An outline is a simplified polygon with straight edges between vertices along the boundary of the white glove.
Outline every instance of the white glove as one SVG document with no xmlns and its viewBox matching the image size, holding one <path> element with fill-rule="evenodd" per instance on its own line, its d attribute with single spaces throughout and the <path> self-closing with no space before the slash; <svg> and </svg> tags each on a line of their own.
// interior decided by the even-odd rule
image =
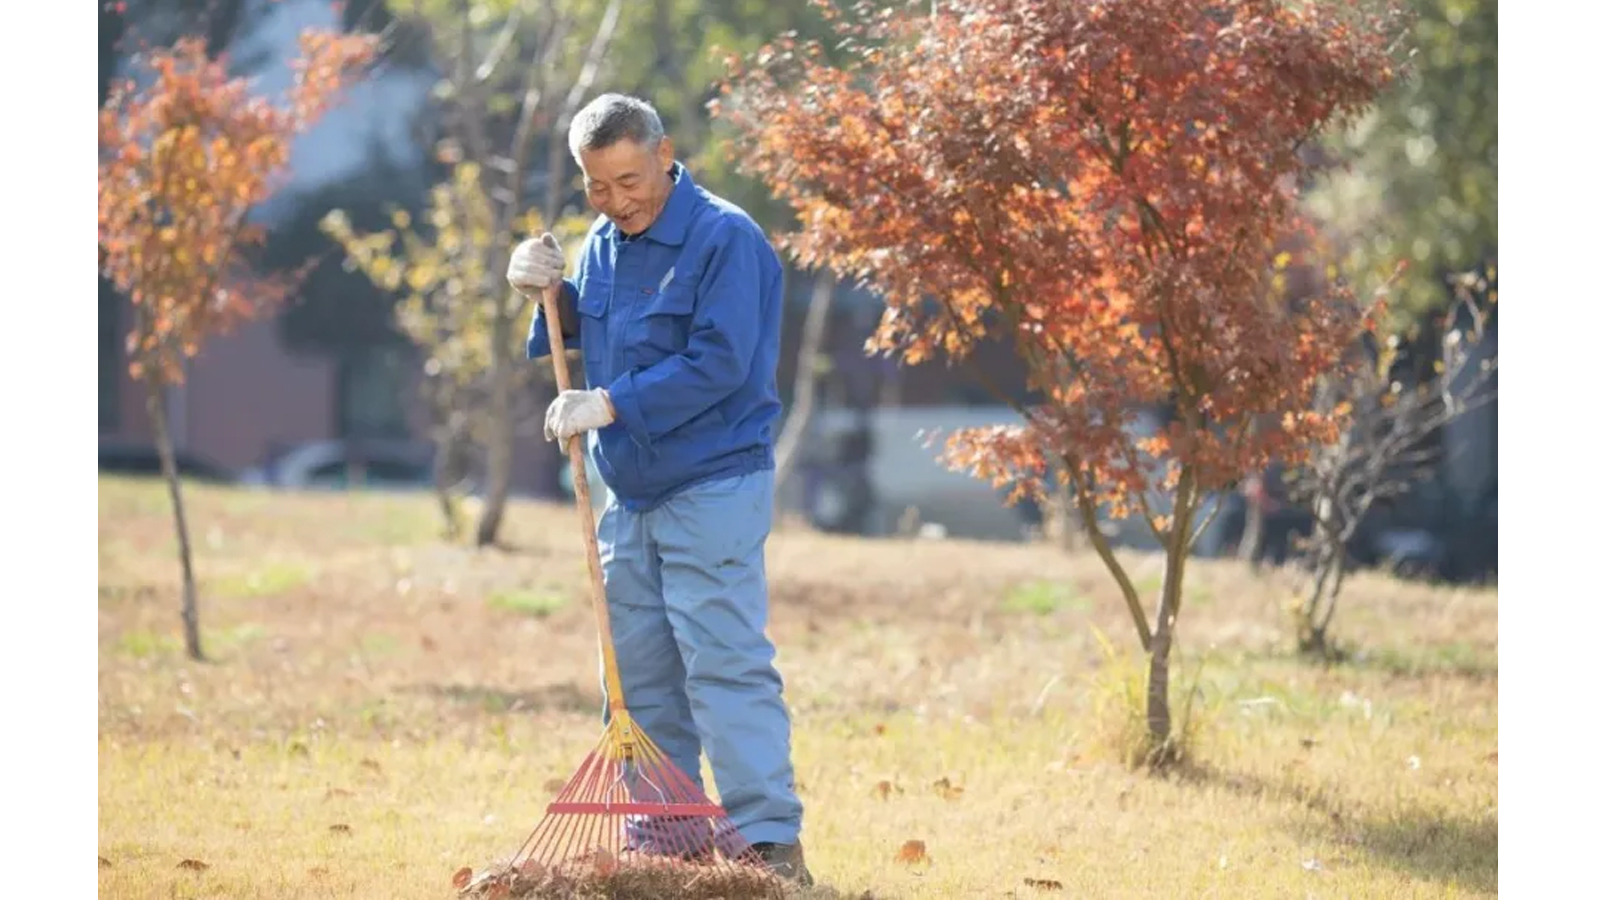
<svg viewBox="0 0 1600 900">
<path fill-rule="evenodd" d="M 506 275 L 511 285 L 525 296 L 545 288 L 561 279 L 567 262 L 555 236 L 547 232 L 541 238 L 525 240 L 515 248 L 511 256 Z"/>
<path fill-rule="evenodd" d="M 547 441 L 559 439 L 564 443 L 574 434 L 607 426 L 615 420 L 615 412 L 606 393 L 600 389 L 587 390 L 569 390 L 561 392 L 547 409 L 544 425 L 544 434 Z"/>
</svg>

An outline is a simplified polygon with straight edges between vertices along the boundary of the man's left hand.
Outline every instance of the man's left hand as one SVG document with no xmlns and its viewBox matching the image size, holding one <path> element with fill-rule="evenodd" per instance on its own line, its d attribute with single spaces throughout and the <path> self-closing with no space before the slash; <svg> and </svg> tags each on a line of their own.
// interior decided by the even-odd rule
<svg viewBox="0 0 1600 900">
<path fill-rule="evenodd" d="M 544 434 L 547 441 L 559 439 L 564 443 L 574 434 L 607 426 L 616 420 L 615 412 L 604 390 L 595 389 L 591 390 L 569 390 L 561 392 L 547 409 L 544 424 Z"/>
</svg>

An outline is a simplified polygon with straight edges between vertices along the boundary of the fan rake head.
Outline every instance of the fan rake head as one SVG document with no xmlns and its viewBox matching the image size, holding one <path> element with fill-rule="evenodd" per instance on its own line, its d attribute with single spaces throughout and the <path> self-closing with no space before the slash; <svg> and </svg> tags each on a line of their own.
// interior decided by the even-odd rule
<svg viewBox="0 0 1600 900">
<path fill-rule="evenodd" d="M 547 816 L 538 824 L 506 868 L 476 881 L 485 896 L 544 898 L 589 896 L 673 898 L 728 897 L 777 898 L 785 895 L 783 883 L 734 827 L 721 806 L 715 803 L 640 730 L 625 711 L 613 713 L 599 743 L 547 808 Z"/>
</svg>

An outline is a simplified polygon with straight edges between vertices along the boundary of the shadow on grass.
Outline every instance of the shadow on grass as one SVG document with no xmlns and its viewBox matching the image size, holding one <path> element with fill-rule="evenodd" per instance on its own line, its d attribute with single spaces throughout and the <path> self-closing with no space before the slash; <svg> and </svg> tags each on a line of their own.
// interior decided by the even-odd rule
<svg viewBox="0 0 1600 900">
<path fill-rule="evenodd" d="M 895 900 L 897 895 L 879 892 L 875 889 L 860 893 L 852 892 L 845 892 L 825 883 L 820 883 L 810 888 L 791 888 L 787 895 L 792 900 Z"/>
<path fill-rule="evenodd" d="M 1364 647 L 1340 644 L 1323 651 L 1295 652 L 1291 650 L 1247 652 L 1242 655 L 1243 660 L 1296 664 L 1324 669 L 1374 673 L 1395 678 L 1422 679 L 1444 676 L 1477 681 L 1488 681 L 1498 679 L 1498 659 L 1495 651 L 1461 642 L 1445 645 L 1424 645 L 1412 647 Z"/>
<path fill-rule="evenodd" d="M 1498 820 L 1491 814 L 1476 819 L 1428 809 L 1409 809 L 1399 816 L 1367 817 L 1327 789 L 1304 785 L 1288 779 L 1268 779 L 1256 775 L 1232 773 L 1194 764 L 1174 775 L 1189 783 L 1220 787 L 1245 798 L 1290 801 L 1317 815 L 1304 826 L 1310 837 L 1331 841 L 1351 848 L 1356 855 L 1419 879 L 1451 885 L 1492 895 L 1498 892 Z"/>
<path fill-rule="evenodd" d="M 599 712 L 603 704 L 600 693 L 580 690 L 574 683 L 567 682 L 543 686 L 529 691 L 511 691 L 478 685 L 442 684 L 419 684 L 400 686 L 397 692 L 428 696 L 462 706 L 472 707 L 493 714 L 557 711 L 566 712 Z"/>
<path fill-rule="evenodd" d="M 1444 675 L 1474 680 L 1490 680 L 1498 678 L 1498 653 L 1469 644 L 1457 642 L 1440 646 L 1426 646 L 1414 648 L 1355 648 L 1346 653 L 1335 665 L 1356 670 L 1376 672 L 1402 678 L 1423 678 Z"/>
<path fill-rule="evenodd" d="M 1392 867 L 1431 881 L 1456 883 L 1462 887 L 1487 894 L 1498 892 L 1498 822 L 1495 816 L 1472 819 L 1442 815 L 1431 815 L 1425 810 L 1415 810 L 1393 819 L 1361 822 L 1355 826 L 1362 839 L 1360 850 Z"/>
</svg>

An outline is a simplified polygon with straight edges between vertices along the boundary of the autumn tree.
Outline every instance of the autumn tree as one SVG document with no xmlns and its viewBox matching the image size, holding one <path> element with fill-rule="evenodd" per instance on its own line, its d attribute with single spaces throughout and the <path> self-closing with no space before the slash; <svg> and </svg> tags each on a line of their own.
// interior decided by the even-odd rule
<svg viewBox="0 0 1600 900">
<path fill-rule="evenodd" d="M 1291 498 L 1313 511 L 1313 527 L 1307 547 L 1310 563 L 1305 586 L 1293 604 L 1298 650 L 1318 656 L 1338 655 L 1329 634 L 1350 562 L 1350 547 L 1374 507 L 1402 496 L 1422 480 L 1433 476 L 1442 455 L 1435 442 L 1449 423 L 1495 399 L 1498 352 L 1484 348 L 1482 340 L 1498 299 L 1492 264 L 1484 271 L 1467 271 L 1451 279 L 1454 300 L 1440 315 L 1443 337 L 1438 358 L 1420 378 L 1408 378 L 1398 364 L 1403 333 L 1415 329 L 1397 327 L 1396 322 L 1411 322 L 1411 315 L 1395 316 L 1386 296 L 1371 307 L 1377 318 L 1378 332 L 1348 349 L 1347 365 L 1333 377 L 1320 378 L 1314 401 L 1318 410 L 1349 409 L 1335 440 L 1316 445 L 1290 479 Z"/>
<path fill-rule="evenodd" d="M 1367 107 L 1393 77 L 1390 15 L 1340 3 L 1291 5 L 1263 0 L 949 0 L 936 8 L 862 4 L 850 18 L 825 5 L 851 58 L 831 65 L 817 43 L 784 38 L 732 64 L 721 112 L 740 128 L 740 162 L 795 208 L 800 228 L 783 239 L 799 261 L 860 281 L 881 295 L 887 307 L 869 347 L 915 365 L 939 357 L 961 362 L 983 341 L 1003 341 L 1028 368 L 1028 397 L 1012 398 L 1026 425 L 957 431 L 948 439 L 946 463 L 1013 489 L 1012 497 L 1068 489 L 1088 536 L 1123 596 L 1147 659 L 1146 720 L 1150 761 L 1167 761 L 1176 754 L 1168 695 L 1169 667 L 1202 497 L 1275 460 L 1295 460 L 1338 433 L 1335 414 L 1314 409 L 1314 388 L 1368 322 L 1352 307 L 1322 294 L 1276 303 L 1269 290 L 1276 246 L 1296 225 L 1304 142 Z M 1152 628 L 1141 596 L 1098 524 L 1101 507 L 1114 516 L 1140 515 L 1164 548 L 1165 562 Z M 1136 412 L 1165 410 L 1165 427 L 1145 437 L 1130 427 Z"/>
<path fill-rule="evenodd" d="M 150 76 L 143 85 L 132 79 L 113 88 L 99 115 L 99 237 L 101 274 L 131 301 L 134 322 L 126 339 L 131 375 L 145 386 L 149 414 L 174 513 L 182 575 L 182 618 L 188 655 L 203 660 L 191 548 L 164 401 L 165 388 L 183 381 L 185 360 L 197 354 L 207 339 L 274 306 L 288 292 L 293 279 L 257 277 L 246 254 L 263 239 L 262 230 L 247 219 L 251 210 L 274 193 L 287 169 L 291 142 L 331 107 L 345 83 L 373 56 L 373 39 L 309 30 L 301 34 L 292 85 L 280 102 L 253 94 L 248 80 L 228 76 L 225 59 L 209 59 L 203 39 L 189 37 L 135 60 Z"/>
<path fill-rule="evenodd" d="M 476 164 L 463 161 L 452 167 L 450 179 L 433 186 L 422 222 L 414 222 L 404 209 L 391 212 L 392 228 L 367 234 L 357 232 L 342 209 L 324 216 L 321 228 L 342 246 L 346 259 L 382 290 L 401 295 L 395 314 L 398 327 L 423 355 L 421 393 L 429 414 L 431 439 L 435 449 L 433 479 L 447 537 L 454 539 L 462 532 L 456 488 L 463 479 L 463 461 L 488 442 L 501 415 L 524 422 L 532 412 L 515 403 L 509 411 L 495 405 L 491 379 L 498 294 L 504 279 L 484 268 L 502 246 L 545 231 L 543 216 L 534 208 L 511 223 L 510 232 L 499 231 L 496 211 Z M 575 254 L 588 221 L 570 216 L 553 227 L 565 247 Z M 530 367 L 521 367 L 512 374 L 512 399 L 525 397 L 534 375 Z"/>
</svg>

